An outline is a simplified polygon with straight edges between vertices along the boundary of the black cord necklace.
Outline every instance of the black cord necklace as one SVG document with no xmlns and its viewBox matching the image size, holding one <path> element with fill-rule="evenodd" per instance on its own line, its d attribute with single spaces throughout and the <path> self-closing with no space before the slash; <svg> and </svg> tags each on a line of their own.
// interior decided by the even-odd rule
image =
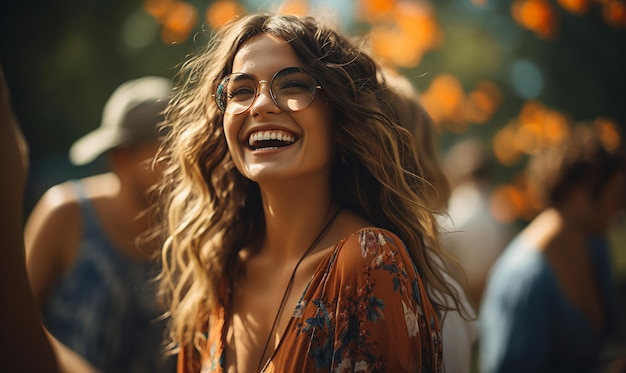
<svg viewBox="0 0 626 373">
<path fill-rule="evenodd" d="M 295 279 L 295 275 L 300 264 L 312 251 L 319 242 L 324 236 L 338 215 L 341 210 L 339 207 L 337 210 L 329 220 L 311 244 L 303 254 L 295 265 L 284 293 L 265 344 L 257 368 L 257 372 L 264 372 L 270 362 L 274 356 L 277 350 L 276 348 L 272 354 L 264 364 L 263 360 L 275 329 L 284 309 L 288 295 L 289 295 Z"/>
</svg>

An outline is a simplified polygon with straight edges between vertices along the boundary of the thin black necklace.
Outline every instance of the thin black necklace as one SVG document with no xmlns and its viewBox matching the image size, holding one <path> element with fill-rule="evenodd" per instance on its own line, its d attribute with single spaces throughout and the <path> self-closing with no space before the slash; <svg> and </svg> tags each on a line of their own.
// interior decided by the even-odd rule
<svg viewBox="0 0 626 373">
<path fill-rule="evenodd" d="M 297 262 L 293 270 L 279 306 L 279 308 L 275 317 L 263 350 L 257 368 L 257 372 L 264 372 L 267 366 L 274 356 L 276 352 L 276 349 L 263 365 L 263 360 L 273 334 L 285 306 L 287 297 L 290 293 L 295 277 L 298 268 L 301 263 L 312 251 L 327 232 L 341 210 L 339 207 L 337 210 L 322 229 L 314 240 Z"/>
</svg>

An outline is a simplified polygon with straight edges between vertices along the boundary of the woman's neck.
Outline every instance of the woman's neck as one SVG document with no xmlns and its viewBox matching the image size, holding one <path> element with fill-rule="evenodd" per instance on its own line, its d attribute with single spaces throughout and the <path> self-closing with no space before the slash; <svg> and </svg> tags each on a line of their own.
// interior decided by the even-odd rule
<svg viewBox="0 0 626 373">
<path fill-rule="evenodd" d="M 261 188 L 266 229 L 260 252 L 261 254 L 273 256 L 276 261 L 287 261 L 300 257 L 336 211 L 337 207 L 331 198 L 329 186 L 325 188 L 319 185 L 307 184 L 302 184 L 297 187 L 285 188 Z"/>
</svg>

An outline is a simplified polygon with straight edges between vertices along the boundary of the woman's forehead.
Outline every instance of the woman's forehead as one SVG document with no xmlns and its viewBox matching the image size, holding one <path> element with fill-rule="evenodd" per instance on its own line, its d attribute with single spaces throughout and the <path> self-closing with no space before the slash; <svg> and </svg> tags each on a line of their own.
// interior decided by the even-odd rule
<svg viewBox="0 0 626 373">
<path fill-rule="evenodd" d="M 265 33 L 253 37 L 242 44 L 236 53 L 233 62 L 233 72 L 244 72 L 252 75 L 263 74 L 270 74 L 270 78 L 276 71 L 286 67 L 297 66 L 303 66 L 289 43 L 273 35 Z"/>
</svg>

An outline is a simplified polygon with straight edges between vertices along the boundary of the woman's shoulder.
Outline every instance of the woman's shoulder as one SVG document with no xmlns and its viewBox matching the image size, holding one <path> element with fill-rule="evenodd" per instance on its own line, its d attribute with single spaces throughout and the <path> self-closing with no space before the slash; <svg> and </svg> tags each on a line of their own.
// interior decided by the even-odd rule
<svg viewBox="0 0 626 373">
<path fill-rule="evenodd" d="M 81 179 L 75 179 L 66 181 L 51 187 L 44 193 L 38 202 L 37 206 L 41 209 L 62 213 L 70 210 L 74 214 L 78 213 L 78 207 L 80 200 L 85 198 L 93 200 L 111 194 L 116 188 L 116 179 L 114 175 L 109 173 L 91 176 Z"/>
<path fill-rule="evenodd" d="M 339 243 L 340 246 L 353 245 L 368 246 L 382 246 L 389 245 L 396 246 L 404 244 L 397 234 L 387 229 L 374 226 L 366 226 L 356 230 L 344 237 Z"/>
<path fill-rule="evenodd" d="M 490 307 L 489 305 L 495 301 L 498 306 L 502 302 L 510 306 L 519 303 L 540 303 L 555 298 L 559 291 L 558 285 L 543 253 L 518 236 L 507 248 L 491 269 L 486 286 L 483 302 L 483 308 Z"/>
<path fill-rule="evenodd" d="M 334 252 L 335 261 L 339 264 L 344 264 L 351 266 L 355 263 L 361 262 L 366 265 L 375 267 L 382 262 L 393 258 L 393 261 L 410 261 L 409 255 L 404 243 L 397 234 L 387 229 L 374 226 L 368 226 L 360 228 L 343 238 L 336 246 Z"/>
<path fill-rule="evenodd" d="M 492 268 L 490 276 L 497 279 L 497 281 L 501 282 L 508 278 L 517 283 L 525 282 L 529 283 L 538 281 L 542 282 L 549 278 L 550 269 L 545 255 L 542 251 L 537 249 L 533 243 L 528 241 L 524 236 L 518 234 L 505 249 L 502 254 L 494 264 Z"/>
</svg>

